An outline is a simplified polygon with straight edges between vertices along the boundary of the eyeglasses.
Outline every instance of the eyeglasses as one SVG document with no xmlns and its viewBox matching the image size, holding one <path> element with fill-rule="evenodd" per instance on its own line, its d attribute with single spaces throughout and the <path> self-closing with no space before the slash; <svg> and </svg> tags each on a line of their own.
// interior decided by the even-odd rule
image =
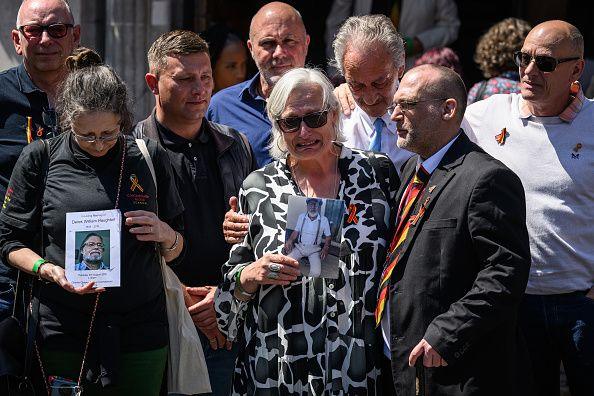
<svg viewBox="0 0 594 396">
<path fill-rule="evenodd" d="M 83 245 L 92 248 L 96 247 L 101 248 L 105 247 L 103 246 L 105 245 L 101 242 L 88 242 Z"/>
<path fill-rule="evenodd" d="M 433 99 L 415 100 L 405 100 L 396 102 L 389 106 L 387 110 L 390 114 L 394 112 L 397 106 L 403 111 L 406 111 L 411 109 L 418 105 L 420 103 L 422 103 L 434 101 L 443 101 L 449 99 L 447 98 L 431 98 Z"/>
<path fill-rule="evenodd" d="M 529 66 L 533 59 L 540 72 L 553 72 L 556 68 L 558 64 L 562 63 L 577 60 L 582 58 L 576 57 L 563 58 L 557 59 L 553 57 L 543 55 L 539 55 L 533 56 L 530 54 L 519 51 L 514 52 L 514 61 L 517 66 L 525 68 Z"/>
<path fill-rule="evenodd" d="M 36 38 L 40 38 L 45 30 L 51 38 L 57 39 L 65 37 L 68 31 L 68 29 L 73 27 L 73 24 L 55 23 L 56 24 L 44 25 L 33 24 L 27 25 L 23 25 L 17 28 L 19 29 L 27 39 Z"/>
<path fill-rule="evenodd" d="M 120 134 L 119 131 L 118 132 L 114 132 L 109 134 L 105 134 L 98 137 L 94 135 L 80 135 L 73 132 L 72 133 L 75 138 L 81 141 L 89 143 L 99 142 L 103 142 L 112 141 L 118 138 Z"/>
<path fill-rule="evenodd" d="M 300 117 L 290 117 L 277 119 L 276 121 L 278 124 L 280 129 L 285 133 L 293 133 L 299 130 L 302 121 L 310 128 L 318 128 L 324 126 L 327 122 L 328 110 L 324 110 L 304 115 L 305 116 Z"/>
</svg>

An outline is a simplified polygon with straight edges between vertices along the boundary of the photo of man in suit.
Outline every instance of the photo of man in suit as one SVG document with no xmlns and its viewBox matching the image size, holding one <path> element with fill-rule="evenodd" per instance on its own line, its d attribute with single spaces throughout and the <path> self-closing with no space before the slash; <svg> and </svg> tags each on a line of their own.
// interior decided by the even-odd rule
<svg viewBox="0 0 594 396">
<path fill-rule="evenodd" d="M 375 324 L 381 326 L 385 347 L 384 385 L 386 394 L 409 395 L 509 395 L 528 394 L 526 354 L 517 323 L 517 312 L 527 281 L 530 264 L 530 254 L 526 225 L 524 192 L 520 180 L 512 171 L 471 142 L 460 128 L 466 105 L 466 89 L 460 77 L 450 69 L 433 65 L 424 65 L 412 69 L 404 76 L 393 100 L 394 109 L 392 117 L 397 124 L 398 146 L 418 154 L 407 161 L 403 169 L 401 186 L 397 198 L 399 205 L 395 233 L 381 279 Z"/>
</svg>

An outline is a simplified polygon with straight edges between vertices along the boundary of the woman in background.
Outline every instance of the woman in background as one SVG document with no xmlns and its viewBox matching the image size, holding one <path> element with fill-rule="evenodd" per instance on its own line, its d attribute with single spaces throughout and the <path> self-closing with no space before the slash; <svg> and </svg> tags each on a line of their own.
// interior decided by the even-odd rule
<svg viewBox="0 0 594 396">
<path fill-rule="evenodd" d="M 514 62 L 514 52 L 520 50 L 526 36 L 532 27 L 526 21 L 515 18 L 507 18 L 492 26 L 480 39 L 476 49 L 474 59 L 486 79 L 475 84 L 468 93 L 468 104 L 487 98 L 494 94 L 519 93 L 519 76 L 518 69 Z"/>
<path fill-rule="evenodd" d="M 246 80 L 246 75 L 247 49 L 244 43 L 239 36 L 234 33 L 223 25 L 215 25 L 201 34 L 201 37 L 208 42 L 214 82 L 214 88 L 213 93 Z"/>
</svg>

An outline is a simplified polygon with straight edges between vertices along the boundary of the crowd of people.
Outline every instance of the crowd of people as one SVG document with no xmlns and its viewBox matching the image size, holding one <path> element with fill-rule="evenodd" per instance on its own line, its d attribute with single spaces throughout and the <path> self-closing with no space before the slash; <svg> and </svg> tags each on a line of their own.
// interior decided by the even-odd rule
<svg viewBox="0 0 594 396">
<path fill-rule="evenodd" d="M 23 0 L 11 37 L 23 63 L 0 74 L 0 192 L 4 197 L 0 219 L 0 325 L 12 317 L 24 323 L 32 315 L 39 321 L 27 346 L 34 348 L 28 378 L 40 395 L 64 387 L 86 395 L 179 394 L 258 395 L 559 395 L 561 361 L 572 396 L 594 395 L 594 101 L 586 98 L 578 81 L 584 69 L 584 37 L 574 25 L 556 19 L 533 26 L 512 17 L 494 26 L 480 41 L 475 57 L 487 79 L 467 92 L 453 51 L 439 47 L 422 56 L 422 49 L 446 45 L 458 31 L 452 1 L 430 1 L 444 20 L 432 28 L 409 8 L 381 13 L 365 1 L 349 2 L 352 16 L 331 13 L 333 75 L 304 65 L 311 38 L 297 9 L 280 1 L 266 4 L 252 17 L 246 46 L 234 33 L 218 25 L 201 34 L 177 29 L 158 36 L 147 53 L 146 85 L 156 101 L 153 112 L 134 124 L 126 84 L 92 49 L 79 47 L 81 30 L 65 0 Z M 173 362 L 186 362 L 173 330 L 168 267 L 176 274 L 181 316 L 192 321 L 201 364 L 177 365 L 175 375 L 166 375 Z M 78 240 L 74 262 L 69 264 L 69 215 L 114 210 L 121 215 L 119 238 L 94 230 Z M 119 287 L 103 287 L 100 281 L 75 283 L 68 266 L 89 276 L 119 268 Z M 332 242 L 331 229 L 340 229 L 337 278 L 321 276 Z M 290 237 L 287 216 L 291 196 L 303 197 L 306 207 Z M 345 207 L 341 227 L 330 223 L 320 204 L 327 198 Z M 4 356 L 0 360 L 0 390 L 15 384 L 7 379 Z M 259 72 L 246 80 L 246 56 L 252 56 Z M 302 267 L 305 247 L 316 252 L 306 273 Z M 36 292 L 22 298 L 14 292 L 26 282 Z M 205 387 L 187 379 L 202 376 L 209 380 Z M 305 245 L 299 233 L 315 235 Z M 0 355 L 7 350 L 0 330 Z M 345 82 L 335 88 L 336 74 Z"/>
</svg>

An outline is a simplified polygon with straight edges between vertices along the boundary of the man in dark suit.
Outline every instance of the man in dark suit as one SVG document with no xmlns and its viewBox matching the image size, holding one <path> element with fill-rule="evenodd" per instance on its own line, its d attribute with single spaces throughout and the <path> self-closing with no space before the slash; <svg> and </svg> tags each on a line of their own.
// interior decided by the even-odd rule
<svg viewBox="0 0 594 396">
<path fill-rule="evenodd" d="M 517 309 L 526 285 L 530 263 L 529 245 L 525 221 L 525 200 L 522 184 L 516 175 L 469 140 L 460 128 L 466 101 L 466 90 L 460 77 L 450 69 L 433 65 L 423 65 L 406 73 L 394 98 L 393 119 L 397 122 L 399 147 L 418 153 L 405 164 L 398 198 L 400 203 L 396 231 L 382 277 L 376 319 L 382 330 L 390 363 L 386 365 L 387 377 L 392 374 L 386 390 L 389 394 L 406 395 L 516 395 L 527 391 L 525 354 L 517 323 Z"/>
</svg>

